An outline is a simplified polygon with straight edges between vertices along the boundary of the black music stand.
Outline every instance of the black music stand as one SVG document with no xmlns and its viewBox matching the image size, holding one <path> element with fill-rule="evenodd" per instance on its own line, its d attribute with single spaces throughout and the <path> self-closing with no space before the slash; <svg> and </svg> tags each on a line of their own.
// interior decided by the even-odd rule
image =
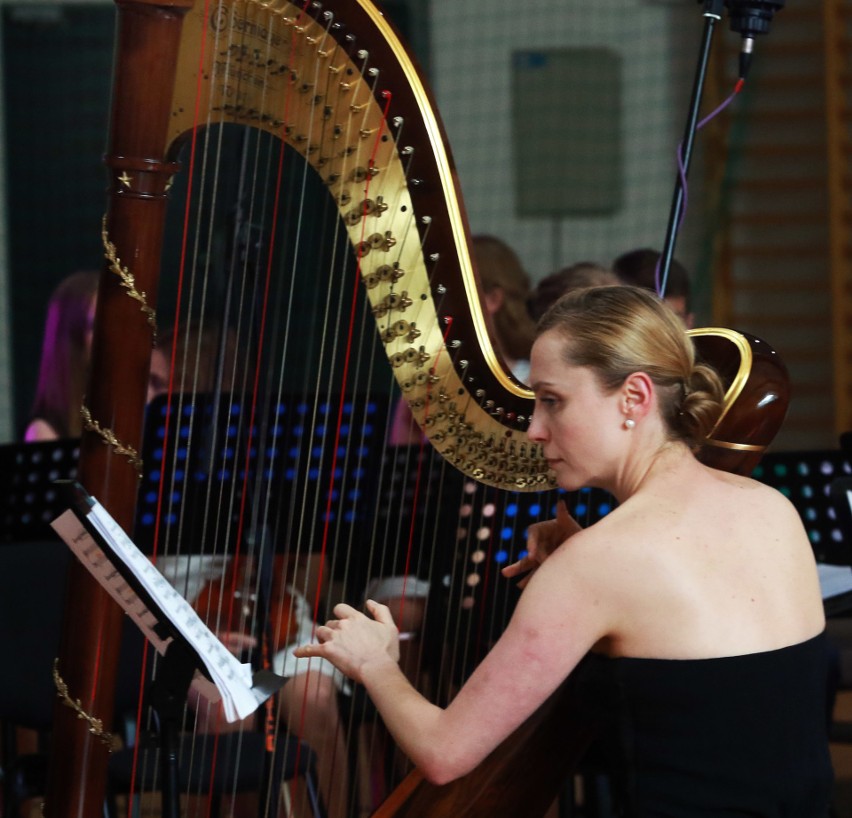
<svg viewBox="0 0 852 818">
<path fill-rule="evenodd" d="M 159 597 L 138 578 L 123 554 L 94 522 L 96 501 L 75 481 L 61 481 L 57 484 L 65 500 L 66 509 L 73 512 L 73 517 L 65 514 L 53 525 L 84 564 L 111 593 L 118 587 L 116 598 L 124 604 L 128 613 L 140 610 L 137 600 L 143 604 L 148 638 L 170 639 L 161 662 L 161 669 L 151 687 L 150 702 L 156 716 L 163 783 L 162 794 L 162 813 L 165 818 L 179 818 L 179 731 L 191 683 L 197 672 L 214 681 L 207 664 L 165 606 L 166 595 Z M 264 699 L 270 697 L 283 685 L 284 679 L 265 669 L 253 674 L 253 686 Z M 113 570 L 107 578 L 97 571 L 97 559 L 91 556 L 91 546 L 96 544 Z M 82 533 L 89 534 L 89 545 L 80 546 Z M 146 563 L 146 570 L 156 574 L 150 565 Z"/>
<path fill-rule="evenodd" d="M 0 446 L 0 543 L 17 543 L 55 539 L 49 524 L 65 508 L 63 499 L 54 481 L 76 479 L 80 448 L 80 439 L 62 439 L 54 441 L 7 444 Z"/>
</svg>

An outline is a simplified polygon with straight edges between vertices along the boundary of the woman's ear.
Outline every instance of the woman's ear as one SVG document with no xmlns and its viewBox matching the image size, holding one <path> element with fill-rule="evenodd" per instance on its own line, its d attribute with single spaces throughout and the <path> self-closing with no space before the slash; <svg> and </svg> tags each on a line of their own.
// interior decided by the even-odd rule
<svg viewBox="0 0 852 818">
<path fill-rule="evenodd" d="M 655 395 L 655 388 L 652 380 L 645 372 L 634 372 L 626 378 L 621 387 L 622 397 L 622 411 L 628 416 L 635 418 L 644 417 L 650 411 Z"/>
</svg>

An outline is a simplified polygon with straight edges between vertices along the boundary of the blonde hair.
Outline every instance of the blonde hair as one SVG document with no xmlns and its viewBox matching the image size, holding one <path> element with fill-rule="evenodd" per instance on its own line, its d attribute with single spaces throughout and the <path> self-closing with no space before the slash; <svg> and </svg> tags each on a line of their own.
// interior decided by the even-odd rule
<svg viewBox="0 0 852 818">
<path fill-rule="evenodd" d="M 535 325 L 528 311 L 528 304 L 531 291 L 529 279 L 516 253 L 502 240 L 490 235 L 479 235 L 472 238 L 472 252 L 485 294 L 499 288 L 503 291 L 503 303 L 492 317 L 502 353 L 515 360 L 528 359 L 535 334 Z"/>
<path fill-rule="evenodd" d="M 675 313 L 652 293 L 642 288 L 624 285 L 597 287 L 574 291 L 563 296 L 544 314 L 537 327 L 538 334 L 553 330 L 565 336 L 564 359 L 571 365 L 590 367 L 606 390 L 616 390 L 629 375 L 640 371 L 646 373 L 658 388 L 660 412 L 672 439 L 682 440 L 694 448 L 710 433 L 722 410 L 724 391 L 719 375 L 710 367 L 697 361 L 694 346 Z"/>
</svg>

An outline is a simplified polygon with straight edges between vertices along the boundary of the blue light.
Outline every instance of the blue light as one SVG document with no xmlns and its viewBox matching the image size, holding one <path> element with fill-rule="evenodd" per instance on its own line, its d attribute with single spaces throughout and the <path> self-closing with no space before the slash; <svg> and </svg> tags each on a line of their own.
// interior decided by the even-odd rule
<svg viewBox="0 0 852 818">
<path fill-rule="evenodd" d="M 518 512 L 518 507 L 517 503 L 511 503 L 506 506 L 505 513 L 505 517 L 515 517 Z"/>
<path fill-rule="evenodd" d="M 296 470 L 293 468 L 288 468 L 285 473 L 285 478 L 290 481 L 295 480 L 296 476 Z"/>
<path fill-rule="evenodd" d="M 494 560 L 499 566 L 507 562 L 509 558 L 509 553 L 505 550 L 498 550 L 494 555 Z"/>
<path fill-rule="evenodd" d="M 348 523 L 354 522 L 355 518 L 355 514 L 353 510 L 347 510 L 344 514 L 344 521 Z"/>
<path fill-rule="evenodd" d="M 318 478 L 320 473 L 319 469 L 315 468 L 311 468 L 308 473 L 309 479 L 314 480 Z"/>
<path fill-rule="evenodd" d="M 538 517 L 541 512 L 541 507 L 539 503 L 534 503 L 529 506 L 528 512 L 529 516 Z"/>
<path fill-rule="evenodd" d="M 185 460 L 187 456 L 187 449 L 184 447 L 179 447 L 176 454 L 178 460 Z"/>
<path fill-rule="evenodd" d="M 599 505 L 598 510 L 598 514 L 602 517 L 609 513 L 612 509 L 611 503 L 604 502 Z"/>
<path fill-rule="evenodd" d="M 145 496 L 146 502 L 151 503 L 155 503 L 157 500 L 157 492 L 153 491 L 149 491 Z"/>
<path fill-rule="evenodd" d="M 143 525 L 148 526 L 153 525 L 155 519 L 153 514 L 149 513 L 142 514 L 142 521 Z"/>
</svg>

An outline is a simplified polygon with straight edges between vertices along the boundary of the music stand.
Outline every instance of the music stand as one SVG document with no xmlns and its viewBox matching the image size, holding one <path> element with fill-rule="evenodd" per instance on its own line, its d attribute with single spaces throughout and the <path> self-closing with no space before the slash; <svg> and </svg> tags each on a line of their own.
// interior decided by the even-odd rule
<svg viewBox="0 0 852 818">
<path fill-rule="evenodd" d="M 64 510 L 63 500 L 54 483 L 58 480 L 76 479 L 80 448 L 80 439 L 62 439 L 54 441 L 7 444 L 0 446 L 0 543 L 31 542 L 54 538 L 49 523 Z"/>
</svg>

